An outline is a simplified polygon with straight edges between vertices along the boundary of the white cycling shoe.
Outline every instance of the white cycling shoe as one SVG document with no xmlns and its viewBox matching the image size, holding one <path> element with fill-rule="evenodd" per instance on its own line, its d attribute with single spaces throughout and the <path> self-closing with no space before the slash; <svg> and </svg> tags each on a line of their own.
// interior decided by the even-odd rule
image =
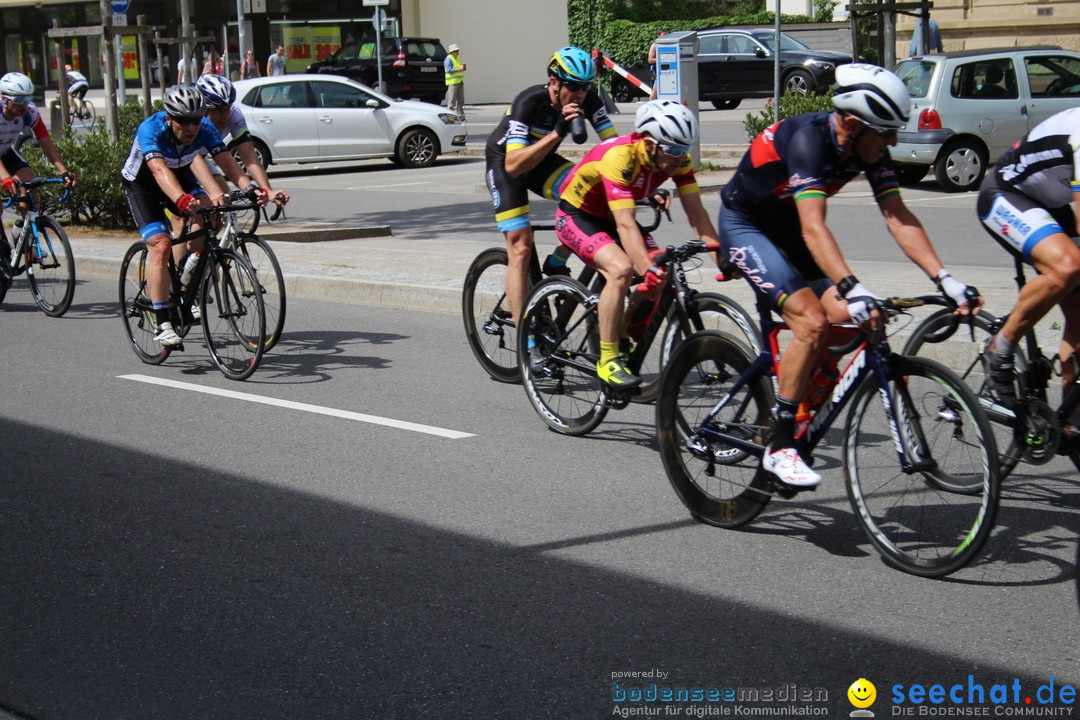
<svg viewBox="0 0 1080 720">
<path fill-rule="evenodd" d="M 170 322 L 163 322 L 159 327 L 158 333 L 153 337 L 157 341 L 164 347 L 175 347 L 181 345 L 184 340 L 178 335 Z"/>
<path fill-rule="evenodd" d="M 822 477 L 807 466 L 795 449 L 790 447 L 772 451 L 771 447 L 767 449 L 762 461 L 762 467 L 768 472 L 774 475 L 784 484 L 793 488 L 806 489 L 816 488 L 822 482 Z"/>
</svg>

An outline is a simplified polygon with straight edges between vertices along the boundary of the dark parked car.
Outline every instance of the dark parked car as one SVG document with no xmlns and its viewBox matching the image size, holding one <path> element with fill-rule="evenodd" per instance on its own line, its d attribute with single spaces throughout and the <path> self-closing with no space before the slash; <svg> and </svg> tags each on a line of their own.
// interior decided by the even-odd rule
<svg viewBox="0 0 1080 720">
<path fill-rule="evenodd" d="M 611 94 L 616 102 L 628 102 L 638 98 L 646 98 L 647 94 L 615 72 L 611 72 Z M 650 67 L 645 60 L 641 60 L 625 68 L 632 75 L 647 84 L 651 85 L 652 79 Z"/>
<path fill-rule="evenodd" d="M 441 42 L 434 38 L 399 37 L 382 39 L 382 72 L 383 88 L 378 88 L 378 72 L 375 41 L 371 39 L 348 42 L 327 59 L 307 66 L 308 73 L 328 73 L 348 77 L 395 98 L 417 99 L 436 104 L 443 100 L 446 93 L 443 62 L 447 54 Z"/>
<path fill-rule="evenodd" d="M 774 50 L 775 32 L 770 29 L 751 29 L 724 28 L 700 31 L 698 58 L 699 100 L 712 102 L 717 109 L 731 109 L 737 107 L 742 99 L 772 97 L 774 93 Z M 780 67 L 782 90 L 803 94 L 825 91 L 834 83 L 835 66 L 853 61 L 850 54 L 813 50 L 788 35 L 781 33 L 780 52 Z"/>
</svg>

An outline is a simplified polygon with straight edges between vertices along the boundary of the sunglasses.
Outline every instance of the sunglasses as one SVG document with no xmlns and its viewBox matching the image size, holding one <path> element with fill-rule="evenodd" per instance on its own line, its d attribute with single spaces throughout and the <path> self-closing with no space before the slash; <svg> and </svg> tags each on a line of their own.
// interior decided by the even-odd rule
<svg viewBox="0 0 1080 720">
<path fill-rule="evenodd" d="M 576 92 L 587 91 L 592 88 L 592 83 L 584 83 L 563 81 L 561 85 L 571 92 Z"/>
<path fill-rule="evenodd" d="M 660 148 L 664 153 L 666 155 L 673 158 L 680 158 L 686 155 L 691 150 L 690 146 L 662 144 L 658 144 Z"/>
<path fill-rule="evenodd" d="M 15 104 L 20 105 L 26 105 L 32 98 L 32 96 L 25 95 L 21 96 L 7 96 L 3 96 L 8 100 Z"/>
<path fill-rule="evenodd" d="M 203 118 L 181 118 L 170 116 L 171 120 L 183 126 L 192 126 L 201 124 Z"/>
</svg>

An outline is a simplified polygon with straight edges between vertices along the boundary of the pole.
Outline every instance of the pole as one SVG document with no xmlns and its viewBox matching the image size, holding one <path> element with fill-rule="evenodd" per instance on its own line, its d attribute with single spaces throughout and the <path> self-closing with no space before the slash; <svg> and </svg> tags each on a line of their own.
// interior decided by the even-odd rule
<svg viewBox="0 0 1080 720">
<path fill-rule="evenodd" d="M 144 112 L 144 118 L 149 117 L 151 113 L 151 97 L 147 33 L 140 32 L 137 37 L 138 51 L 140 66 L 139 72 L 141 81 L 142 101 Z M 140 14 L 137 18 L 137 25 L 141 27 L 145 27 L 145 16 Z"/>
<path fill-rule="evenodd" d="M 168 71 L 162 50 L 162 38 L 161 31 L 155 31 L 155 45 L 156 57 L 158 64 L 158 80 L 161 94 L 163 97 L 167 87 L 166 71 Z"/>
<path fill-rule="evenodd" d="M 182 84 L 194 82 L 194 77 L 187 77 L 191 74 L 190 67 L 190 58 L 193 51 L 189 42 L 185 39 L 181 45 L 181 61 L 182 72 L 179 73 L 177 84 Z M 192 33 L 190 21 L 189 0 L 181 0 L 181 34 L 183 38 L 192 37 Z"/>
<path fill-rule="evenodd" d="M 377 82 L 378 86 L 376 89 L 380 92 L 384 92 L 382 67 L 381 44 L 381 27 L 383 19 L 383 15 L 381 7 L 376 6 L 374 10 L 374 22 L 376 33 L 376 49 L 377 71 Z"/>
<path fill-rule="evenodd" d="M 52 133 L 58 136 L 62 133 L 67 131 L 67 118 L 69 118 L 68 85 L 64 65 L 64 56 L 61 38 L 57 38 L 54 42 L 54 51 L 57 63 L 59 84 L 60 121 L 60 127 L 51 127 Z M 59 29 L 60 25 L 59 19 L 53 18 L 53 29 Z"/>
<path fill-rule="evenodd" d="M 122 34 L 118 33 L 114 35 L 114 46 L 119 49 L 116 53 L 117 67 L 118 103 L 122 105 L 126 102 L 126 82 Z"/>
<path fill-rule="evenodd" d="M 241 63 L 246 60 L 246 43 L 245 20 L 243 5 L 243 0 L 236 0 L 238 27 L 238 56 Z"/>
<path fill-rule="evenodd" d="M 781 0 L 774 0 L 776 4 L 775 7 L 775 28 L 774 51 L 774 122 L 778 122 L 781 119 L 780 114 L 781 90 L 780 55 L 781 31 Z"/>
<path fill-rule="evenodd" d="M 109 0 L 100 0 L 100 14 L 102 22 L 103 68 L 105 95 L 105 109 L 106 130 L 110 142 L 115 143 L 119 142 L 118 131 L 118 119 L 116 101 L 116 86 L 112 74 L 115 68 L 111 6 Z"/>
</svg>

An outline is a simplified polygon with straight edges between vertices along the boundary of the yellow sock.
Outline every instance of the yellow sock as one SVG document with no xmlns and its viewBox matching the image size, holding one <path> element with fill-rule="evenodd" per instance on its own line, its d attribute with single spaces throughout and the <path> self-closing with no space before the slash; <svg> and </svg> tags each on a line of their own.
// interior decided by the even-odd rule
<svg viewBox="0 0 1080 720">
<path fill-rule="evenodd" d="M 602 366 L 606 365 L 609 361 L 619 358 L 618 342 L 606 342 L 600 341 L 600 348 L 601 353 L 600 358 L 600 365 Z"/>
</svg>

